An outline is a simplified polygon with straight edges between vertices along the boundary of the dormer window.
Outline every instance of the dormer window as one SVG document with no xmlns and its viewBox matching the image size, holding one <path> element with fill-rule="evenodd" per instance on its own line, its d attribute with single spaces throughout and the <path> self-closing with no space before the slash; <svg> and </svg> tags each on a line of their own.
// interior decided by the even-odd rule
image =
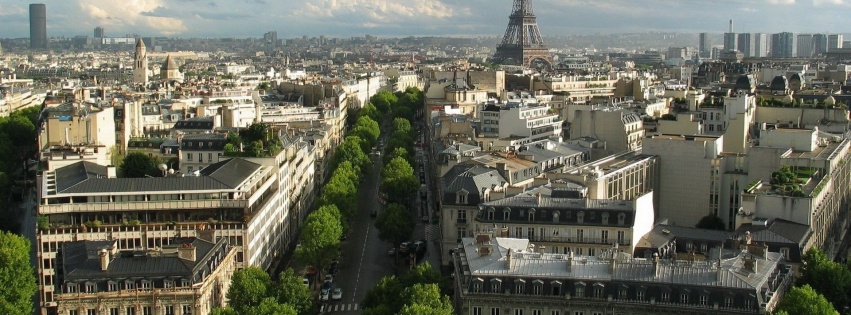
<svg viewBox="0 0 851 315">
<path fill-rule="evenodd" d="M 491 293 L 500 293 L 501 289 L 501 283 L 502 283 L 501 279 L 496 278 L 490 280 L 491 286 Z"/>
<path fill-rule="evenodd" d="M 517 294 L 521 294 L 525 293 L 525 284 L 526 286 L 525 280 L 519 279 L 518 279 L 514 281 L 515 286 L 515 290 L 514 293 Z"/>
<path fill-rule="evenodd" d="M 151 282 L 148 280 L 143 280 L 139 283 L 141 283 L 141 288 L 144 289 L 150 289 L 151 287 Z"/>
<path fill-rule="evenodd" d="M 581 211 L 577 213 L 577 222 L 581 224 L 582 223 L 584 223 L 584 213 L 585 212 Z"/>
<path fill-rule="evenodd" d="M 625 219 L 626 215 L 622 213 L 621 213 L 619 214 L 618 215 L 618 225 L 625 225 Z"/>
<path fill-rule="evenodd" d="M 95 293 L 96 291 L 96 286 L 94 283 L 90 282 L 86 282 L 85 285 L 85 292 L 88 293 Z"/>
<path fill-rule="evenodd" d="M 470 193 L 465 190 L 461 190 L 456 193 L 456 203 L 459 204 L 467 204 L 468 202 L 468 194 Z"/>
<path fill-rule="evenodd" d="M 601 216 L 602 224 L 608 224 L 609 218 L 609 214 L 607 213 L 602 213 Z"/>
<path fill-rule="evenodd" d="M 124 284 L 125 288 L 125 290 L 132 290 L 136 288 L 135 282 L 134 282 L 131 280 L 126 280 Z"/>
<path fill-rule="evenodd" d="M 483 279 L 479 278 L 476 278 L 473 282 L 473 291 L 474 293 L 478 293 L 481 292 L 482 289 Z"/>
<path fill-rule="evenodd" d="M 535 220 L 535 209 L 533 208 L 528 210 L 528 220 L 531 222 Z"/>
<path fill-rule="evenodd" d="M 506 221 L 510 220 L 510 210 L 504 210 L 503 213 L 503 220 Z"/>
<path fill-rule="evenodd" d="M 70 283 L 66 284 L 66 289 L 67 293 L 77 293 L 78 291 L 78 285 L 75 283 Z"/>
<path fill-rule="evenodd" d="M 552 222 L 555 223 L 559 223 L 559 219 L 560 213 L 559 211 L 554 211 L 553 213 L 553 217 Z"/>
<path fill-rule="evenodd" d="M 119 286 L 117 282 L 113 281 L 109 281 L 107 286 L 107 290 L 111 292 L 117 291 L 119 290 Z"/>
<path fill-rule="evenodd" d="M 487 213 L 487 220 L 489 221 L 493 221 L 495 217 L 494 210 L 493 208 L 488 208 Z"/>
</svg>

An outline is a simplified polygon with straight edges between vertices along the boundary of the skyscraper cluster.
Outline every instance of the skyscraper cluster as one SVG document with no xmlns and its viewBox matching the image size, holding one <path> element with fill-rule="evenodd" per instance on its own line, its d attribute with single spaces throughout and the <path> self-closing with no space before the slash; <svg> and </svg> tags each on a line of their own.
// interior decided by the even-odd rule
<svg viewBox="0 0 851 315">
<path fill-rule="evenodd" d="M 763 33 L 734 33 L 733 20 L 729 20 L 728 31 L 723 34 L 723 51 L 729 51 L 733 50 L 741 52 L 744 57 L 762 57 L 791 58 L 795 57 L 808 58 L 818 56 L 833 49 L 843 48 L 843 34 L 797 34 L 789 32 L 785 32 L 767 35 Z M 699 33 L 699 44 L 700 58 L 712 58 L 712 45 L 710 35 L 706 33 Z"/>
</svg>

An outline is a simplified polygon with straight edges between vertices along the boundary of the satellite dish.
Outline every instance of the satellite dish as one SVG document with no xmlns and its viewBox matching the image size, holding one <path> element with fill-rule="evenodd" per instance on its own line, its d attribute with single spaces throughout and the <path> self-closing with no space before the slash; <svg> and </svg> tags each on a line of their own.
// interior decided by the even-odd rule
<svg viewBox="0 0 851 315">
<path fill-rule="evenodd" d="M 159 164 L 158 167 L 158 169 L 162 171 L 166 171 L 168 168 L 169 167 L 165 164 Z"/>
</svg>

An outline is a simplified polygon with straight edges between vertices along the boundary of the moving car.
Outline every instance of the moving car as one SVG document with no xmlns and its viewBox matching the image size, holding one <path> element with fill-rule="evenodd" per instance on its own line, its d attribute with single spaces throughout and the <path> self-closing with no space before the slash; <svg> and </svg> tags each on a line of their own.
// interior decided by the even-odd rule
<svg viewBox="0 0 851 315">
<path fill-rule="evenodd" d="M 339 288 L 334 288 L 332 293 L 331 295 L 331 299 L 334 300 L 341 300 L 342 298 L 342 292 L 341 288 L 337 287 Z"/>
</svg>

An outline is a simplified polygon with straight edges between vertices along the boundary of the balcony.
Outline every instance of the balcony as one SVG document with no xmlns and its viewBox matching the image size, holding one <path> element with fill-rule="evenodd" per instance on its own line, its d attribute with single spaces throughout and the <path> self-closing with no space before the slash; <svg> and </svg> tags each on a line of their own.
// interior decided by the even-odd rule
<svg viewBox="0 0 851 315">
<path fill-rule="evenodd" d="M 576 237 L 556 236 L 528 236 L 529 242 L 541 242 L 564 243 L 585 244 L 608 245 L 613 245 L 616 241 L 618 245 L 627 246 L 631 245 L 631 241 L 628 239 L 623 239 L 619 240 L 615 238 L 598 238 L 584 237 L 580 238 Z"/>
<path fill-rule="evenodd" d="M 136 201 L 120 202 L 98 203 L 73 203 L 51 204 L 43 204 L 39 205 L 38 214 L 56 214 L 86 212 L 117 211 L 171 210 L 217 209 L 226 208 L 245 208 L 248 204 L 248 200 L 210 199 L 208 200 L 183 200 L 161 201 Z"/>
</svg>

